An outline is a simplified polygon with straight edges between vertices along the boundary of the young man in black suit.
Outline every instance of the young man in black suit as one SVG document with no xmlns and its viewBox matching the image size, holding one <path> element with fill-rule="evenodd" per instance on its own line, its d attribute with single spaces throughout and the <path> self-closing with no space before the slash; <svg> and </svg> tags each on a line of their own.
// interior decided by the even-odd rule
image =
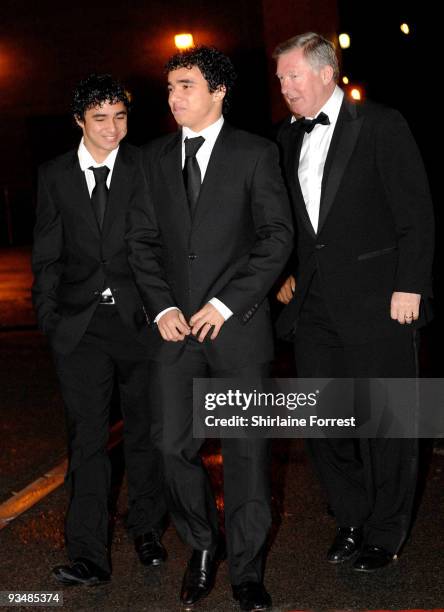
<svg viewBox="0 0 444 612">
<path fill-rule="evenodd" d="M 417 329 L 425 323 L 427 302 L 431 292 L 431 271 L 434 239 L 432 206 L 425 171 L 415 142 L 403 117 L 395 110 L 371 103 L 354 103 L 346 99 L 336 83 L 340 74 L 333 44 L 316 34 L 309 33 L 292 38 L 278 46 L 274 55 L 283 96 L 292 114 L 284 123 L 279 134 L 284 169 L 297 223 L 297 267 L 281 288 L 277 298 L 286 305 L 278 322 L 278 330 L 283 337 L 293 334 L 298 375 L 302 377 L 417 377 Z M 360 553 L 354 564 L 354 570 L 369 572 L 387 566 L 399 551 L 408 533 L 416 480 L 417 444 L 415 440 L 402 439 L 342 440 L 310 439 L 308 445 L 337 521 L 338 533 L 327 557 L 331 563 L 341 563 Z"/>
<path fill-rule="evenodd" d="M 106 450 L 109 430 L 109 408 L 115 377 L 118 381 L 124 425 L 124 443 L 128 482 L 129 508 L 128 525 L 142 564 L 157 565 L 165 558 L 165 552 L 159 540 L 162 520 L 165 511 L 156 457 L 150 438 L 150 412 L 146 400 L 147 393 L 149 340 L 146 330 L 146 316 L 129 267 L 124 237 L 126 213 L 132 199 L 143 187 L 139 150 L 122 142 L 127 132 L 127 117 L 130 104 L 129 97 L 123 86 L 108 75 L 92 75 L 78 85 L 73 96 L 73 115 L 83 135 L 79 148 L 44 164 L 40 169 L 37 214 L 32 261 L 35 278 L 32 291 L 39 326 L 49 336 L 66 411 L 69 446 L 68 478 L 71 484 L 71 498 L 66 520 L 66 543 L 71 564 L 54 568 L 53 575 L 62 584 L 98 584 L 109 580 L 111 571 L 108 549 L 108 497 L 110 482 L 110 465 Z"/>
<path fill-rule="evenodd" d="M 163 418 L 162 452 L 169 509 L 181 538 L 194 549 L 180 590 L 182 604 L 191 606 L 208 594 L 213 584 L 217 560 L 218 526 L 216 505 L 198 453 L 203 440 L 193 438 L 192 416 L 193 377 L 225 377 L 256 378 L 267 375 L 274 350 L 267 294 L 291 252 L 292 234 L 289 205 L 278 162 L 278 151 L 274 144 L 228 125 L 223 115 L 235 76 L 230 60 L 216 49 L 201 47 L 175 56 L 167 63 L 169 106 L 181 130 L 148 144 L 144 151 L 144 165 L 151 198 L 132 209 L 129 237 L 130 262 L 147 312 L 157 325 L 153 332 L 157 348 L 151 381 L 153 401 Z M 264 550 L 271 519 L 270 507 L 268 442 L 260 439 L 223 439 L 222 446 L 224 470 L 225 518 L 229 569 L 234 595 L 243 610 L 267 608 L 272 602 L 263 585 Z"/>
</svg>

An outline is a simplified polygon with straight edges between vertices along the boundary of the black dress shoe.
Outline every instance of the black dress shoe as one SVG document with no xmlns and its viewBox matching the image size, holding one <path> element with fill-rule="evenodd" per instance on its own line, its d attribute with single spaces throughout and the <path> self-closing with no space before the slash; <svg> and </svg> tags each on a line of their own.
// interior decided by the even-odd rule
<svg viewBox="0 0 444 612">
<path fill-rule="evenodd" d="M 167 554 L 164 547 L 160 541 L 160 537 L 156 531 L 151 531 L 144 534 L 137 536 L 134 541 L 135 549 L 142 564 L 148 566 L 157 566 L 166 560 Z"/>
<path fill-rule="evenodd" d="M 71 586 L 85 585 L 86 586 L 95 586 L 107 583 L 110 581 L 110 574 L 102 569 L 93 562 L 85 558 L 78 558 L 70 565 L 65 565 L 57 566 L 52 570 L 52 574 L 58 582 L 64 585 Z"/>
<path fill-rule="evenodd" d="M 213 587 L 215 578 L 216 568 L 216 564 L 208 550 L 199 551 L 194 549 L 189 562 L 183 580 L 180 596 L 181 603 L 185 606 L 190 607 L 208 595 Z"/>
<path fill-rule="evenodd" d="M 272 605 L 272 601 L 270 596 L 263 584 L 258 582 L 248 581 L 249 582 L 244 582 L 239 585 L 232 585 L 233 595 L 234 599 L 238 601 L 242 611 L 258 611 L 270 609 Z"/>
<path fill-rule="evenodd" d="M 350 559 L 361 549 L 363 538 L 363 528 L 345 527 L 338 528 L 336 536 L 327 554 L 327 559 L 330 563 L 337 564 L 342 563 Z"/>
<path fill-rule="evenodd" d="M 353 565 L 353 569 L 356 571 L 367 572 L 372 572 L 385 567 L 391 563 L 394 559 L 394 555 L 381 546 L 371 545 L 367 545 L 363 549 Z"/>
</svg>

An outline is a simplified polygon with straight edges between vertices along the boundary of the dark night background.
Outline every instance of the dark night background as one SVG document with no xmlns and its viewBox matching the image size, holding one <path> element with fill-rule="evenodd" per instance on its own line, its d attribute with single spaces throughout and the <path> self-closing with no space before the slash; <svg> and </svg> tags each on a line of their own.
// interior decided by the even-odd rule
<svg viewBox="0 0 444 612">
<path fill-rule="evenodd" d="M 80 134 L 69 113 L 72 86 L 91 72 L 109 72 L 124 81 L 135 97 L 127 138 L 136 145 L 175 128 L 168 109 L 163 64 L 175 51 L 173 35 L 190 31 L 197 44 L 215 45 L 233 58 L 239 77 L 229 121 L 265 136 L 285 114 L 271 55 L 276 44 L 298 33 L 315 30 L 336 43 L 339 32 L 349 32 L 352 46 L 340 53 L 343 74 L 363 89 L 364 96 L 397 108 L 405 115 L 421 150 L 429 177 L 436 210 L 438 243 L 435 267 L 435 319 L 422 333 L 421 363 L 423 376 L 443 377 L 440 355 L 444 340 L 439 238 L 442 226 L 439 185 L 441 157 L 438 129 L 440 125 L 438 30 L 437 3 L 384 0 L 121 0 L 64 2 L 59 0 L 0 0 L 0 541 L 0 592 L 4 589 L 53 591 L 50 568 L 65 561 L 64 522 L 68 491 L 62 485 L 66 455 L 64 414 L 52 356 L 45 337 L 37 331 L 30 295 L 31 282 L 30 257 L 35 211 L 36 170 L 40 163 L 79 145 Z M 359 575 L 346 567 L 326 567 L 325 556 L 335 525 L 326 510 L 326 500 L 300 440 L 276 440 L 272 456 L 273 533 L 265 580 L 278 610 L 442 610 L 444 561 L 442 552 L 444 492 L 443 439 L 421 441 L 420 472 L 412 534 L 399 561 L 378 576 Z M 171 527 L 163 538 L 170 559 L 159 572 L 140 566 L 126 528 L 127 499 L 122 444 L 116 444 L 110 453 L 113 469 L 111 504 L 113 583 L 102 589 L 64 589 L 64 610 L 130 610 L 169 611 L 178 609 L 178 591 L 188 553 Z M 215 588 L 201 612 L 226 612 L 240 609 L 231 601 L 226 564 L 221 564 Z M 213 481 L 222 515 L 222 462 L 217 441 L 210 441 L 202 454 Z M 276 375 L 294 376 L 292 346 L 281 343 L 277 349 Z M 121 427 L 117 394 L 111 410 L 111 424 Z M 24 499 L 36 504 L 15 517 Z M 406 37 L 399 29 L 406 21 L 412 32 Z M 117 428 L 114 443 L 120 441 L 121 431 Z M 54 467 L 58 472 L 58 483 L 54 483 Z M 44 488 L 56 486 L 50 495 Z M 30 483 L 37 484 L 30 495 Z"/>
<path fill-rule="evenodd" d="M 351 34 L 351 48 L 342 51 L 342 73 L 364 88 L 365 96 L 398 108 L 406 117 L 423 154 L 433 193 L 439 229 L 441 220 L 438 208 L 438 157 L 433 153 L 439 121 L 430 118 L 440 107 L 430 101 L 436 94 L 436 46 L 438 24 L 429 3 L 385 2 L 379 0 L 369 3 L 346 0 L 226 0 L 222 2 L 175 0 L 171 1 L 147 0 L 62 3 L 55 0 L 46 0 L 36 3 L 25 0 L 2 0 L 0 26 L 0 246 L 31 244 L 34 219 L 36 169 L 38 164 L 78 145 L 79 134 L 69 114 L 70 92 L 78 80 L 93 71 L 110 72 L 123 80 L 134 94 L 134 107 L 129 126 L 129 141 L 139 144 L 175 127 L 167 107 L 165 82 L 161 66 L 174 51 L 173 35 L 183 31 L 192 32 L 196 43 L 216 46 L 231 56 L 239 74 L 230 121 L 257 133 L 268 134 L 272 124 L 284 116 L 286 112 L 281 100 L 271 53 L 277 43 L 297 33 L 310 30 L 320 32 L 334 41 L 342 30 Z M 442 335 L 438 317 L 427 334 L 435 341 Z M 440 304 L 439 271 L 435 265 L 436 304 Z M 406 37 L 398 27 L 405 20 L 412 32 Z M 427 369 L 429 376 L 436 373 L 429 362 Z M 441 260 L 439 243 L 436 261 Z"/>
</svg>

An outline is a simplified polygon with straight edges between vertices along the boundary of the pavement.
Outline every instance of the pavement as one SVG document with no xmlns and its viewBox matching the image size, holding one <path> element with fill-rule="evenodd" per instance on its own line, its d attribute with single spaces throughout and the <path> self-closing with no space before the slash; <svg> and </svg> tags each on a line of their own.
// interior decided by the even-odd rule
<svg viewBox="0 0 444 612">
<path fill-rule="evenodd" d="M 433 443 L 423 442 L 416 516 L 410 537 L 398 560 L 383 571 L 370 575 L 352 572 L 350 565 L 332 566 L 325 561 L 325 555 L 334 533 L 334 522 L 326 510 L 326 502 L 300 440 L 275 440 L 272 458 L 273 528 L 266 568 L 265 583 L 273 598 L 273 612 L 288 612 L 296 610 L 436 610 L 444 608 L 444 455 L 433 451 Z M 29 248 L 0 250 L 0 504 L 65 460 L 65 428 L 62 403 L 46 339 L 36 330 L 29 297 Z M 121 444 L 112 449 L 113 481 L 111 505 L 113 578 L 109 585 L 93 588 L 63 588 L 63 610 L 133 611 L 168 612 L 180 609 L 178 595 L 184 569 L 190 552 L 179 540 L 173 527 L 169 526 L 163 538 L 169 560 L 159 568 L 145 568 L 139 564 L 126 528 L 126 485 Z M 0 591 L 61 591 L 50 575 L 52 566 L 65 562 L 63 527 L 68 492 L 63 484 L 0 530 Z M 199 612 L 228 612 L 240 608 L 232 601 L 226 561 L 219 568 L 215 588 L 204 602 L 195 609 Z M 223 513 L 221 461 L 217 441 L 206 443 L 203 454 L 217 493 L 220 509 Z M 288 371 L 290 357 L 282 346 L 279 353 L 280 373 Z"/>
</svg>

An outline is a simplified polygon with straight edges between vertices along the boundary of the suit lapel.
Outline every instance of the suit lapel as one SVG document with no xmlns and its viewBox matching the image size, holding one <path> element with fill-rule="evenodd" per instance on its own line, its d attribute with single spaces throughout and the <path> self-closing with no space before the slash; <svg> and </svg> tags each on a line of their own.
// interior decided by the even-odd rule
<svg viewBox="0 0 444 612">
<path fill-rule="evenodd" d="M 287 178 L 288 186 L 292 194 L 292 200 L 296 209 L 297 214 L 304 224 L 307 230 L 312 236 L 316 235 L 308 214 L 301 188 L 298 176 L 298 168 L 300 155 L 305 132 L 299 126 L 289 123 L 281 136 L 284 154 L 284 165 Z"/>
<path fill-rule="evenodd" d="M 129 191 L 131 187 L 130 181 L 131 177 L 131 161 L 129 153 L 124 144 L 121 144 L 116 158 L 113 170 L 107 204 L 102 229 L 102 236 L 106 235 L 110 230 L 115 219 L 119 213 L 126 199 L 126 195 Z"/>
<path fill-rule="evenodd" d="M 229 165 L 231 157 L 230 148 L 228 142 L 231 128 L 225 120 L 224 123 L 214 145 L 202 184 L 192 222 L 194 230 L 199 225 L 206 213 L 212 210 L 212 202 L 214 199 L 214 195 L 218 190 L 218 185 L 222 186 L 230 175 Z"/>
<path fill-rule="evenodd" d="M 186 228 L 190 228 L 191 218 L 187 197 L 183 180 L 182 167 L 182 132 L 178 131 L 174 138 L 167 146 L 164 153 L 160 159 L 160 164 L 168 190 L 169 190 L 172 201 L 177 205 L 177 211 L 175 211 L 178 216 L 179 223 L 184 224 Z"/>
<path fill-rule="evenodd" d="M 91 200 L 88 189 L 84 173 L 81 169 L 78 158 L 77 151 L 74 151 L 72 159 L 68 165 L 65 179 L 63 189 L 69 196 L 69 202 L 76 210 L 76 214 L 81 214 L 89 224 L 94 232 L 99 236 L 100 232 L 94 212 L 91 204 Z"/>
<path fill-rule="evenodd" d="M 335 129 L 329 149 L 325 164 L 322 183 L 318 230 L 318 235 L 321 230 L 330 211 L 345 170 L 356 144 L 363 121 L 363 117 L 358 117 L 355 105 L 349 102 L 344 99 L 340 111 Z"/>
</svg>

